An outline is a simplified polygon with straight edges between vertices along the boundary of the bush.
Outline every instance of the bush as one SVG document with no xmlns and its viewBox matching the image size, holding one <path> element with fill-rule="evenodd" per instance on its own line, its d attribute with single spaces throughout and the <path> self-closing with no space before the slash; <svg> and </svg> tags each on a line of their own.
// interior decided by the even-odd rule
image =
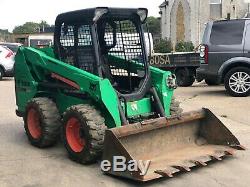
<svg viewBox="0 0 250 187">
<path fill-rule="evenodd" d="M 176 46 L 176 51 L 179 52 L 189 52 L 194 51 L 194 46 L 192 42 L 191 41 L 187 42 L 181 41 L 177 43 Z"/>
<path fill-rule="evenodd" d="M 157 53 L 169 53 L 171 52 L 173 48 L 172 49 L 172 44 L 170 40 L 166 39 L 161 39 L 155 43 L 154 48 L 154 52 Z"/>
<path fill-rule="evenodd" d="M 159 19 L 154 17 L 148 17 L 146 22 L 147 22 L 148 29 L 151 34 L 152 32 L 152 35 L 156 36 L 160 35 L 161 31 L 161 24 Z M 146 25 L 145 23 L 144 25 L 144 29 L 146 32 L 147 28 L 145 27 Z"/>
</svg>

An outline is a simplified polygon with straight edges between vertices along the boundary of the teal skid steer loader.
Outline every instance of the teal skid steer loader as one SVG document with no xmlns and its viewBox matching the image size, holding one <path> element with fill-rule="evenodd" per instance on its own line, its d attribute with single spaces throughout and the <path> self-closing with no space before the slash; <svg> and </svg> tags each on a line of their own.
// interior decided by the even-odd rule
<svg viewBox="0 0 250 187">
<path fill-rule="evenodd" d="M 107 160 L 113 165 L 113 156 L 124 156 L 128 162 L 132 160 L 151 160 L 149 167 L 145 175 L 141 175 L 140 167 L 137 171 L 105 171 L 106 173 L 139 181 L 147 181 L 162 177 L 171 177 L 176 173 L 182 171 L 189 171 L 192 167 L 206 165 L 207 161 L 218 160 L 227 155 L 232 155 L 236 149 L 243 149 L 239 142 L 225 126 L 207 109 L 183 114 L 178 104 L 173 97 L 173 91 L 176 87 L 174 74 L 149 66 L 149 54 L 147 54 L 144 31 L 148 10 L 143 8 L 135 9 L 107 8 L 106 7 L 81 10 L 60 14 L 55 21 L 54 46 L 40 49 L 21 46 L 16 56 L 15 71 L 15 83 L 17 108 L 16 113 L 19 117 L 23 117 L 24 125 L 28 138 L 32 145 L 42 148 L 54 145 L 60 135 L 71 159 L 80 163 L 85 164 L 94 162 L 98 159 Z"/>
</svg>

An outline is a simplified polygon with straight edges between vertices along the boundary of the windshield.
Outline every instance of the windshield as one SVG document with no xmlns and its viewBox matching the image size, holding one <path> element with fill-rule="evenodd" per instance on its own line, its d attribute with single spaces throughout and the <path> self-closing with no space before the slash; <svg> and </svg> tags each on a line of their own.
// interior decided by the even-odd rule
<svg viewBox="0 0 250 187">
<path fill-rule="evenodd" d="M 143 35 L 140 28 L 140 24 L 136 23 L 132 20 L 128 19 L 124 20 L 120 20 L 108 19 L 99 23 L 98 28 L 99 41 L 102 54 L 109 60 L 105 60 L 106 65 L 110 69 L 111 79 L 116 79 L 116 82 L 120 85 L 118 90 L 123 93 L 130 93 L 140 88 L 141 82 L 145 79 L 146 75 L 146 60 L 144 54 L 145 54 L 143 40 Z"/>
</svg>

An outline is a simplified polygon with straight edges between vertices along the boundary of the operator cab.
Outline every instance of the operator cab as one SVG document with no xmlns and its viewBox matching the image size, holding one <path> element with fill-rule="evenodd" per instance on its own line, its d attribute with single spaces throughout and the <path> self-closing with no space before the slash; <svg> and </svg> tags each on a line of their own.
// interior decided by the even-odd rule
<svg viewBox="0 0 250 187">
<path fill-rule="evenodd" d="M 132 9 L 110 8 L 95 8 L 93 9 L 88 9 L 75 11 L 59 15 L 56 20 L 55 45 L 55 52 L 58 58 L 63 61 L 76 67 L 101 77 L 109 79 L 114 88 L 116 89 L 119 96 L 123 97 L 127 100 L 135 100 L 144 97 L 146 92 L 148 92 L 150 87 L 149 69 L 147 61 L 146 49 L 143 28 L 142 26 L 147 17 L 147 9 Z"/>
</svg>

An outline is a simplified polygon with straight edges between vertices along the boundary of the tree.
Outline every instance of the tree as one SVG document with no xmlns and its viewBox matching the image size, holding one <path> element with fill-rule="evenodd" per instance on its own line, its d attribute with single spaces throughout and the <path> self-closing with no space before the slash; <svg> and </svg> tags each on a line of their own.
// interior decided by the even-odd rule
<svg viewBox="0 0 250 187">
<path fill-rule="evenodd" d="M 34 22 L 26 22 L 26 23 L 20 26 L 16 26 L 13 31 L 14 34 L 21 34 L 30 33 L 34 33 L 39 31 L 39 24 Z"/>
<path fill-rule="evenodd" d="M 27 34 L 40 32 L 41 29 L 42 31 L 45 27 L 49 27 L 50 26 L 46 21 L 42 20 L 40 23 L 30 22 L 26 22 L 25 24 L 18 26 L 15 27 L 13 31 L 14 34 Z"/>
<path fill-rule="evenodd" d="M 166 39 L 160 39 L 159 41 L 155 43 L 154 50 L 156 53 L 168 53 L 172 51 L 172 44 L 170 40 Z"/>
<path fill-rule="evenodd" d="M 43 19 L 39 24 L 40 31 L 41 29 L 43 32 L 44 28 L 49 27 L 51 26 L 45 21 Z"/>
<path fill-rule="evenodd" d="M 10 32 L 6 29 L 0 29 L 0 41 L 11 41 L 12 39 L 11 33 L 8 33 Z"/>
<path fill-rule="evenodd" d="M 176 45 L 176 51 L 179 52 L 187 52 L 194 51 L 194 46 L 192 42 L 190 40 L 189 42 L 179 41 Z"/>
<path fill-rule="evenodd" d="M 0 34 L 10 34 L 8 30 L 6 29 L 0 29 Z"/>
<path fill-rule="evenodd" d="M 161 31 L 161 27 L 160 20 L 158 18 L 154 17 L 148 17 L 147 20 L 148 29 L 151 34 L 152 32 L 152 35 L 160 35 Z"/>
</svg>

